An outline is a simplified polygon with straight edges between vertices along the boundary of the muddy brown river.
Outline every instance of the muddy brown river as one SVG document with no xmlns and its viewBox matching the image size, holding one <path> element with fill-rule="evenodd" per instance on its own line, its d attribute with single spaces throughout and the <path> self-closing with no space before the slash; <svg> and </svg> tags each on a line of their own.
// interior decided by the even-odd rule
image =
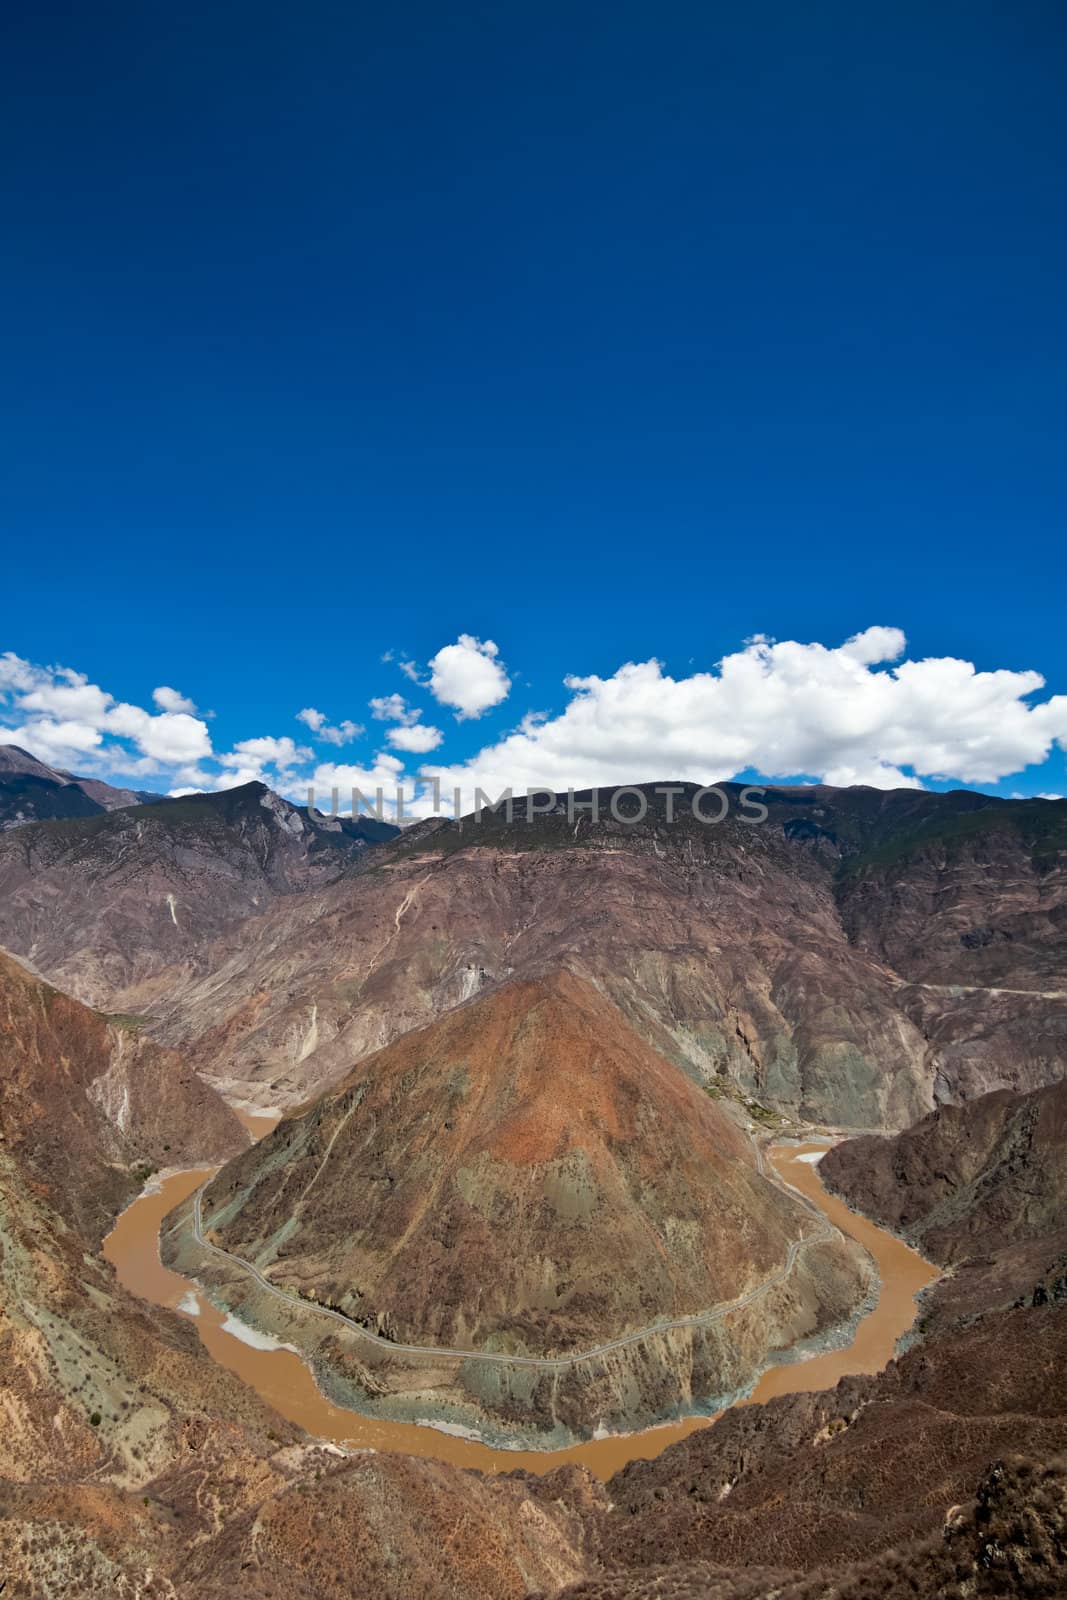
<svg viewBox="0 0 1067 1600">
<path fill-rule="evenodd" d="M 697 1417 L 632 1434 L 614 1435 L 558 1451 L 501 1450 L 424 1425 L 371 1419 L 332 1404 L 320 1393 L 311 1371 L 299 1355 L 286 1349 L 259 1349 L 224 1328 L 226 1317 L 190 1281 L 162 1266 L 157 1243 L 162 1219 L 215 1170 L 204 1166 L 164 1178 L 155 1192 L 145 1193 L 120 1216 L 103 1249 L 126 1289 L 156 1304 L 194 1316 L 201 1341 L 211 1357 L 246 1381 L 277 1411 L 315 1437 L 351 1448 L 388 1450 L 444 1460 L 486 1472 L 510 1471 L 520 1467 L 540 1474 L 568 1461 L 580 1462 L 604 1480 L 633 1459 L 650 1458 L 715 1418 Z M 913 1324 L 916 1295 L 938 1272 L 905 1244 L 858 1215 L 824 1189 L 816 1166 L 800 1158 L 826 1150 L 822 1144 L 773 1147 L 768 1155 L 780 1177 L 812 1200 L 841 1231 L 857 1239 L 874 1257 L 882 1284 L 877 1305 L 859 1324 L 852 1342 L 845 1348 L 767 1369 L 744 1404 L 762 1402 L 780 1394 L 831 1387 L 844 1375 L 878 1372 L 891 1360 L 898 1338 Z M 242 1115 L 242 1120 L 257 1136 L 266 1133 L 276 1119 Z"/>
</svg>

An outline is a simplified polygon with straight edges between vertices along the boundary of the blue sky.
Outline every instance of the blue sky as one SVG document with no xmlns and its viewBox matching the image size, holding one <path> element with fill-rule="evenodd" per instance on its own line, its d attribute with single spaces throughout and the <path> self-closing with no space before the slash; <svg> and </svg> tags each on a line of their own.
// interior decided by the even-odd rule
<svg viewBox="0 0 1067 1600">
<path fill-rule="evenodd" d="M 1 108 L 5 172 L 2 526 L 6 534 L 0 647 L 35 667 L 69 667 L 105 698 L 55 699 L 72 680 L 10 671 L 3 722 L 61 765 L 112 772 L 135 762 L 148 788 L 223 782 L 253 768 L 288 786 L 331 764 L 372 772 L 380 750 L 405 763 L 542 781 L 721 775 L 803 759 L 798 775 L 973 784 L 1001 792 L 1063 792 L 1067 634 L 1063 627 L 1067 224 L 1065 220 L 1064 13 L 1053 4 L 695 6 L 381 7 L 42 5 L 5 19 Z M 434 695 L 429 662 L 462 638 L 494 642 L 510 692 L 475 715 Z M 367 702 L 399 692 L 443 738 L 432 752 L 400 751 L 403 722 L 375 719 Z M 873 628 L 901 630 L 907 643 L 877 663 L 833 654 L 847 639 Z M 288 765 L 239 758 L 242 740 L 291 738 L 312 754 Z M 204 745 L 185 724 L 141 722 L 120 707 L 201 721 L 216 759 L 164 759 Z M 306 707 L 367 730 L 338 746 L 295 718 Z M 899 669 L 928 659 L 972 662 L 978 674 L 1036 672 L 1033 680 Z M 549 714 L 535 745 L 497 746 L 530 711 Z M 152 696 L 164 685 L 201 709 L 167 712 Z M 717 687 L 723 657 L 752 682 Z M 663 672 L 619 678 L 620 668 L 656 658 Z"/>
</svg>

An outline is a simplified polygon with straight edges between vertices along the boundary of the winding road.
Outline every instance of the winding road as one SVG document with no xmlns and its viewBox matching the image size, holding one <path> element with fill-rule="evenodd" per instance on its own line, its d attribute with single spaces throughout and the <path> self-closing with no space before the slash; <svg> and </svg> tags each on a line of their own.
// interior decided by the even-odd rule
<svg viewBox="0 0 1067 1600">
<path fill-rule="evenodd" d="M 193 1194 L 192 1228 L 195 1239 L 202 1248 L 248 1274 L 264 1290 L 303 1311 L 325 1316 L 347 1327 L 364 1340 L 392 1354 L 441 1357 L 539 1369 L 546 1372 L 559 1372 L 673 1330 L 708 1326 L 748 1306 L 788 1278 L 802 1250 L 827 1240 L 839 1232 L 803 1196 L 765 1169 L 762 1151 L 756 1146 L 759 1173 L 778 1184 L 818 1217 L 819 1227 L 815 1233 L 791 1242 L 785 1264 L 755 1288 L 731 1301 L 721 1303 L 706 1311 L 656 1323 L 583 1351 L 554 1358 L 517 1355 L 440 1346 L 400 1343 L 377 1334 L 340 1312 L 285 1290 L 272 1283 L 254 1264 L 218 1246 L 203 1236 L 202 1195 L 211 1180 L 210 1176 Z"/>
</svg>

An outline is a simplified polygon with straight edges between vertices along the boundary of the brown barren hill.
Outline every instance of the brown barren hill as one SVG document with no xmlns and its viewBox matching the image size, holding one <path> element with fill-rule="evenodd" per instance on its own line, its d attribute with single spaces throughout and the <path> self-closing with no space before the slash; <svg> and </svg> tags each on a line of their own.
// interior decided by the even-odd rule
<svg viewBox="0 0 1067 1600">
<path fill-rule="evenodd" d="M 100 1254 L 99 1244 L 119 1208 L 139 1189 L 152 1162 L 181 1161 L 197 1146 L 224 1156 L 248 1139 L 233 1113 L 171 1053 L 139 1038 L 38 980 L 9 958 L 0 956 L 0 1410 L 0 1474 L 3 1505 L 11 1506 L 12 1483 L 62 1485 L 83 1477 L 120 1483 L 143 1482 L 182 1453 L 187 1420 L 203 1406 L 217 1419 L 204 1429 L 262 1449 L 272 1427 L 287 1439 L 293 1432 L 243 1384 L 204 1357 L 193 1324 L 128 1295 Z M 92 1580 L 76 1565 L 69 1584 L 52 1584 L 51 1535 L 46 1534 L 41 1567 L 13 1593 L 112 1594 L 121 1586 L 105 1573 Z M 12 1573 L 7 1525 L 0 1511 L 0 1578 Z M 29 1549 L 25 1530 L 13 1536 L 23 1553 Z"/>
<path fill-rule="evenodd" d="M 747 1294 L 784 1268 L 793 1242 L 820 1229 L 809 1211 L 760 1173 L 756 1149 L 715 1102 L 634 1033 L 603 994 L 567 972 L 507 984 L 362 1061 L 342 1085 L 224 1169 L 207 1190 L 203 1213 L 215 1240 L 289 1288 L 318 1298 L 400 1341 L 544 1356 L 583 1350 L 661 1319 L 691 1315 Z M 848 1255 L 851 1288 L 858 1294 L 859 1273 Z"/>
<path fill-rule="evenodd" d="M 495 986 L 565 968 L 600 988 L 648 1043 L 694 1079 L 801 1118 L 851 1129 L 904 1128 L 940 1103 L 1003 1088 L 1026 1092 L 1067 1072 L 1067 801 L 1002 801 L 976 794 L 809 787 L 766 790 L 767 820 L 746 822 L 737 785 L 722 826 L 701 825 L 692 814 L 695 786 L 680 786 L 671 816 L 660 784 L 623 795 L 623 810 L 648 805 L 642 821 L 615 821 L 603 789 L 598 823 L 559 796 L 551 814 L 524 815 L 524 802 L 454 823 L 424 822 L 360 857 L 361 870 L 270 899 L 223 931 L 189 918 L 191 885 L 153 886 L 158 923 L 148 959 L 124 964 L 107 999 L 110 1008 L 151 1013 L 156 1037 L 184 1051 L 225 1093 L 264 1105 L 297 1106 L 343 1082 L 357 1060 Z M 35 960 L 62 982 L 85 931 L 49 914 L 39 923 L 18 912 L 20 936 L 37 940 Z M 43 894 L 79 892 L 68 857 L 46 869 L 19 852 L 18 893 L 35 906 Z M 161 887 L 176 889 L 178 922 L 201 931 L 194 949 L 171 923 Z M 0 852 L 0 898 L 14 867 Z"/>
<path fill-rule="evenodd" d="M 637 1035 L 606 996 L 568 971 L 505 983 L 360 1062 L 341 1085 L 219 1172 L 202 1197 L 203 1239 L 254 1266 L 257 1275 L 204 1249 L 189 1205 L 163 1237 L 164 1259 L 209 1284 L 239 1315 L 305 1350 L 330 1396 L 365 1413 L 437 1419 L 499 1433 L 516 1442 L 565 1444 L 602 1428 L 629 1429 L 722 1402 L 746 1388 L 775 1352 L 832 1329 L 841 1335 L 871 1289 L 869 1263 L 860 1248 L 825 1228 L 821 1216 L 762 1172 L 757 1151 L 716 1102 Z M 357 1327 L 315 1313 L 314 1304 L 339 1312 Z"/>
</svg>

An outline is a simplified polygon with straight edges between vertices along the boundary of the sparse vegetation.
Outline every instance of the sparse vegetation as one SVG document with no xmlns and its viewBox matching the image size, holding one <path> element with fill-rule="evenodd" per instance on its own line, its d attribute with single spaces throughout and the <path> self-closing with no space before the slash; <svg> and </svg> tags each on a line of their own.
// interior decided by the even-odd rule
<svg viewBox="0 0 1067 1600">
<path fill-rule="evenodd" d="M 108 1024 L 127 1032 L 136 1033 L 144 1027 L 148 1019 L 142 1015 L 122 1013 L 103 1013 L 105 1019 Z"/>
</svg>

